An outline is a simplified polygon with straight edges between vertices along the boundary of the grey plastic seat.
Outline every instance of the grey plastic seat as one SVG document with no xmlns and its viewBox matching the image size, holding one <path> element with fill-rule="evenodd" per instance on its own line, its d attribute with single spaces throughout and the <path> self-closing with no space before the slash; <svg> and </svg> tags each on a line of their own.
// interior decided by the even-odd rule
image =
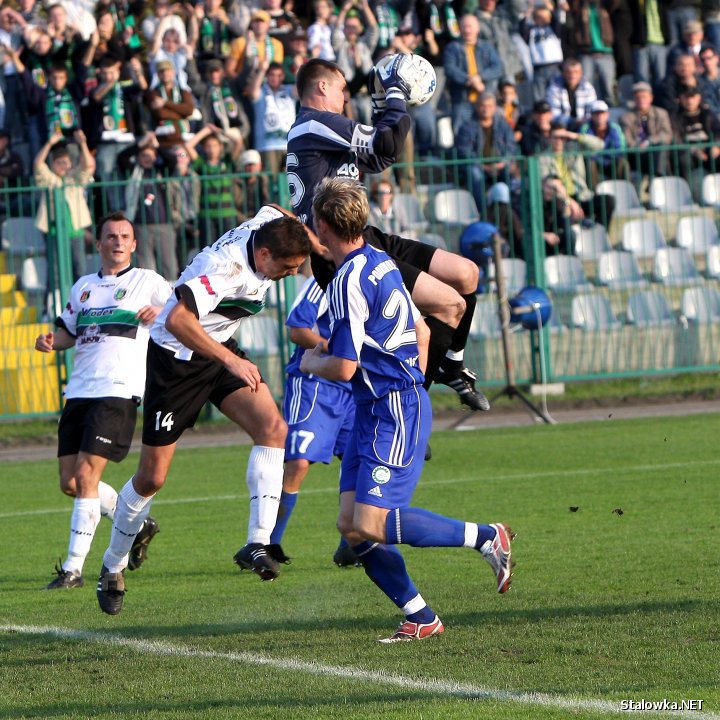
<svg viewBox="0 0 720 720">
<path fill-rule="evenodd" d="M 647 286 L 648 282 L 641 273 L 637 259 L 633 254 L 629 252 L 615 250 L 602 253 L 598 259 L 597 280 L 602 284 L 614 289 L 642 288 Z"/>
<path fill-rule="evenodd" d="M 614 329 L 620 327 L 620 323 L 613 312 L 608 298 L 600 294 L 583 294 L 573 297 L 571 305 L 571 319 L 573 326 L 588 331 Z"/>
<path fill-rule="evenodd" d="M 675 323 L 666 298 L 659 290 L 645 290 L 632 294 L 628 299 L 626 311 L 627 323 L 642 327 L 650 327 L 670 325 Z"/>
<path fill-rule="evenodd" d="M 668 247 L 658 249 L 654 259 L 654 279 L 666 286 L 688 285 L 700 282 L 701 278 L 692 257 L 687 249 L 680 247 Z"/>
<path fill-rule="evenodd" d="M 626 222 L 622 228 L 621 245 L 624 250 L 631 252 L 638 258 L 649 258 L 654 257 L 658 249 L 667 246 L 661 227 L 652 219 L 634 219 Z"/>
</svg>

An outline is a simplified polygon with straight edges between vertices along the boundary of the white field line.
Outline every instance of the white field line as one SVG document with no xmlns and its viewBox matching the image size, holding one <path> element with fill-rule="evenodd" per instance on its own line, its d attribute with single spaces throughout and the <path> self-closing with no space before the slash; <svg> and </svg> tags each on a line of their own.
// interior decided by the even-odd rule
<svg viewBox="0 0 720 720">
<path fill-rule="evenodd" d="M 651 465 L 641 465 L 603 469 L 597 468 L 578 469 L 562 471 L 548 471 L 529 473 L 519 473 L 493 476 L 493 481 L 507 481 L 590 475 L 610 475 L 615 477 L 620 473 L 644 473 L 686 468 L 719 465 L 720 458 L 701 461 L 692 461 Z M 247 494 L 223 495 L 168 499 L 161 498 L 153 502 L 153 506 L 158 506 L 246 500 Z M 0 519 L 68 513 L 72 512 L 72 503 L 63 508 L 52 508 L 5 512 L 0 513 Z M 465 477 L 461 478 L 448 478 L 443 480 L 421 481 L 421 488 L 459 484 L 478 481 L 478 477 Z M 337 493 L 336 487 L 304 488 L 302 494 Z"/>
<path fill-rule="evenodd" d="M 278 658 L 245 652 L 224 652 L 203 650 L 189 646 L 125 637 L 118 635 L 48 626 L 7 625 L 0 625 L 0 632 L 7 634 L 36 635 L 123 647 L 142 654 L 150 655 L 219 660 L 231 663 L 265 666 L 284 671 L 292 671 L 316 675 L 395 686 L 407 690 L 414 690 L 432 695 L 471 699 L 482 699 L 567 710 L 573 712 L 586 710 L 604 714 L 628 714 L 620 708 L 620 703 L 605 700 L 565 697 L 541 693 L 499 690 L 441 679 L 418 679 L 377 671 L 371 671 L 346 666 L 326 665 L 293 659 Z M 668 711 L 631 712 L 632 715 L 654 715 L 702 720 L 720 720 L 720 715 L 698 711 Z"/>
</svg>

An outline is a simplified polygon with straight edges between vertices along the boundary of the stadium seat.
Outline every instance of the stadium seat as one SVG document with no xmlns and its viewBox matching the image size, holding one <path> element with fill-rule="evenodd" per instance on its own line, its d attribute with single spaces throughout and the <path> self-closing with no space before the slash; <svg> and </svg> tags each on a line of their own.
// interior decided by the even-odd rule
<svg viewBox="0 0 720 720">
<path fill-rule="evenodd" d="M 681 314 L 686 320 L 697 323 L 709 323 L 720 322 L 720 293 L 715 287 L 698 286 L 684 289 L 681 300 Z"/>
<path fill-rule="evenodd" d="M 654 269 L 653 273 L 655 280 L 666 286 L 697 284 L 701 279 L 692 257 L 687 249 L 680 247 L 667 247 L 658 249 L 654 259 Z"/>
<path fill-rule="evenodd" d="M 548 289 L 556 293 L 571 292 L 575 293 L 589 287 L 583 268 L 582 262 L 578 257 L 565 255 L 556 255 L 554 256 L 546 257 L 544 263 L 545 277 Z"/>
<path fill-rule="evenodd" d="M 720 245 L 713 245 L 708 248 L 706 259 L 706 273 L 709 278 L 720 278 Z"/>
<path fill-rule="evenodd" d="M 606 229 L 602 224 L 594 223 L 588 226 L 580 225 L 573 226 L 573 230 L 575 238 L 575 254 L 582 260 L 596 261 L 601 253 L 611 250 L 611 247 Z"/>
<path fill-rule="evenodd" d="M 720 208 L 720 173 L 712 173 L 704 176 L 703 178 L 701 192 L 702 201 L 704 205 Z"/>
<path fill-rule="evenodd" d="M 473 316 L 470 331 L 470 336 L 474 338 L 492 338 L 501 336 L 501 328 L 497 304 L 494 297 L 486 300 L 478 300 Z"/>
<path fill-rule="evenodd" d="M 46 291 L 47 273 L 48 268 L 46 258 L 42 257 L 28 257 L 23 260 L 21 272 L 21 286 L 23 291 L 30 296 L 40 296 L 44 297 Z"/>
<path fill-rule="evenodd" d="M 697 215 L 681 217 L 677 223 L 676 236 L 676 241 L 678 246 L 686 249 L 694 255 L 700 255 L 705 254 L 711 245 L 719 244 L 720 240 L 715 222 L 709 217 Z"/>
<path fill-rule="evenodd" d="M 527 265 L 525 261 L 519 258 L 503 258 L 502 262 L 503 276 L 505 280 L 506 292 L 509 297 L 516 293 L 527 285 Z M 491 262 L 489 265 L 489 277 L 493 282 L 495 278 L 495 264 Z"/>
<path fill-rule="evenodd" d="M 618 179 L 616 180 L 605 180 L 598 183 L 595 189 L 596 194 L 609 194 L 613 196 L 615 200 L 615 208 L 614 213 L 619 216 L 636 215 L 640 215 L 644 213 L 644 209 L 640 202 L 635 186 L 627 180 Z"/>
<path fill-rule="evenodd" d="M 667 246 L 661 227 L 653 220 L 645 219 L 628 220 L 622 227 L 621 244 L 623 249 L 632 253 L 638 258 L 653 258 L 658 249 Z"/>
<path fill-rule="evenodd" d="M 645 287 L 648 283 L 641 273 L 637 259 L 632 253 L 620 251 L 608 251 L 601 254 L 598 260 L 597 280 L 612 289 L 624 289 Z"/>
<path fill-rule="evenodd" d="M 662 293 L 656 290 L 646 290 L 632 294 L 628 299 L 626 311 L 626 318 L 628 323 L 641 327 L 649 327 L 671 325 L 675 322 L 665 297 Z"/>
<path fill-rule="evenodd" d="M 7 251 L 12 257 L 27 257 L 46 254 L 46 242 L 43 234 L 35 226 L 35 219 L 28 217 L 14 217 L 3 220 L 0 226 L 0 234 L 2 249 Z"/>
<path fill-rule="evenodd" d="M 669 176 L 667 177 L 655 177 L 650 181 L 649 190 L 649 199 L 651 207 L 668 212 L 684 210 L 698 207 L 693 201 L 689 184 L 684 178 L 676 176 Z"/>
<path fill-rule="evenodd" d="M 467 190 L 459 188 L 438 191 L 432 199 L 432 215 L 435 222 L 457 226 L 466 226 L 480 219 L 473 195 Z"/>
<path fill-rule="evenodd" d="M 608 298 L 600 294 L 582 294 L 574 297 L 571 304 L 571 319 L 573 326 L 588 331 L 614 329 L 621 326 L 613 312 Z"/>
<path fill-rule="evenodd" d="M 392 205 L 393 212 L 395 215 L 403 232 L 408 232 L 421 233 L 427 230 L 429 223 L 424 217 L 420 203 L 418 199 L 414 194 L 406 193 L 396 193 L 393 198 Z"/>
</svg>

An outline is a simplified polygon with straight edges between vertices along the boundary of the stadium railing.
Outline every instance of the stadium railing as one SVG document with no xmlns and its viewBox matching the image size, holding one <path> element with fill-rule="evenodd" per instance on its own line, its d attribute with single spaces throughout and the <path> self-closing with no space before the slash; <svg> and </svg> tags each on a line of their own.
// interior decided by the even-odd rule
<svg viewBox="0 0 720 720">
<path fill-rule="evenodd" d="M 537 332 L 514 327 L 511 337 L 517 383 L 560 382 L 718 370 L 720 365 L 720 284 L 720 241 L 717 236 L 720 213 L 720 162 L 702 157 L 700 150 L 710 154 L 708 145 L 662 147 L 621 153 L 581 153 L 565 149 L 565 167 L 583 166 L 587 188 L 578 193 L 585 211 L 583 219 L 567 217 L 567 203 L 543 190 L 543 175 L 553 171 L 546 156 L 458 160 L 451 148 L 441 161 L 401 163 L 385 173 L 401 192 L 416 196 L 427 224 L 406 229 L 409 236 L 427 235 L 457 253 L 464 228 L 476 221 L 491 222 L 500 229 L 509 258 L 524 260 L 525 282 L 546 289 L 554 304 L 550 324 Z M 50 327 L 73 283 L 73 254 L 64 213 L 51 214 L 50 230 L 45 236 L 34 227 L 42 190 L 30 185 L 0 188 L 0 225 L 3 245 L 0 254 L 0 337 L 4 346 L 0 368 L 0 419 L 58 413 L 62 403 L 62 387 L 72 367 L 72 353 L 44 355 L 33 350 L 35 336 Z M 217 237 L 217 230 L 252 215 L 263 200 L 290 207 L 285 175 L 259 174 L 198 177 L 202 185 L 230 188 L 237 212 L 204 229 L 203 222 L 214 213 L 201 198 L 195 223 L 185 211 L 175 216 L 178 267 L 182 268 L 194 252 Z M 502 343 L 492 319 L 497 310 L 493 263 L 483 255 L 477 309 L 465 358 L 485 387 L 503 387 L 505 379 Z M 290 349 L 283 321 L 301 283 L 287 279 L 270 294 L 266 316 L 275 319 L 276 329 L 269 333 L 267 322 L 244 331 L 243 337 L 277 398 L 283 393 L 283 369 Z M 112 199 L 125 196 L 126 180 L 88 185 L 86 192 L 93 222 L 116 208 Z M 546 257 L 575 254 L 581 260 L 582 274 L 575 263 L 572 277 L 566 283 L 545 275 Z M 82 263 L 75 248 L 75 272 L 97 268 L 93 226 L 85 232 Z M 177 177 L 159 180 L 169 203 Z M 50 207 L 59 207 L 58 189 L 46 197 Z M 485 171 L 498 161 L 506 164 L 507 172 Z M 553 271 L 569 264 L 553 262 Z M 685 248 L 682 254 L 664 248 Z M 597 296 L 591 302 L 577 298 Z"/>
</svg>

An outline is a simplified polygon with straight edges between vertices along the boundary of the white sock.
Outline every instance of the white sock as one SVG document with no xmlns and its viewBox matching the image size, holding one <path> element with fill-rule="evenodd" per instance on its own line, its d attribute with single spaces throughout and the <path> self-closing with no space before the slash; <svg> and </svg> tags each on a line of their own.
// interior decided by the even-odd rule
<svg viewBox="0 0 720 720">
<path fill-rule="evenodd" d="M 102 517 L 106 517 L 112 522 L 114 518 L 115 509 L 117 501 L 118 494 L 111 486 L 101 480 L 99 483 L 98 490 L 100 501 L 100 512 Z"/>
<path fill-rule="evenodd" d="M 253 446 L 248 461 L 246 479 L 250 497 L 250 508 L 248 528 L 248 543 L 254 543 L 269 544 L 271 534 L 276 522 L 282 487 L 284 464 L 284 449 L 261 446 Z"/>
<path fill-rule="evenodd" d="M 110 543 L 104 555 L 103 562 L 109 573 L 119 573 L 128 566 L 128 554 L 136 536 L 149 513 L 153 496 L 143 497 L 136 492 L 133 486 L 132 477 L 121 490 L 118 495 Z"/>
<path fill-rule="evenodd" d="M 100 520 L 100 498 L 75 498 L 71 518 L 70 537 L 67 557 L 62 566 L 63 570 L 72 572 L 81 576 L 85 560 L 90 550 L 95 531 Z"/>
<path fill-rule="evenodd" d="M 445 357 L 449 360 L 458 361 L 464 361 L 464 350 L 453 351 L 449 349 L 446 353 Z"/>
</svg>

